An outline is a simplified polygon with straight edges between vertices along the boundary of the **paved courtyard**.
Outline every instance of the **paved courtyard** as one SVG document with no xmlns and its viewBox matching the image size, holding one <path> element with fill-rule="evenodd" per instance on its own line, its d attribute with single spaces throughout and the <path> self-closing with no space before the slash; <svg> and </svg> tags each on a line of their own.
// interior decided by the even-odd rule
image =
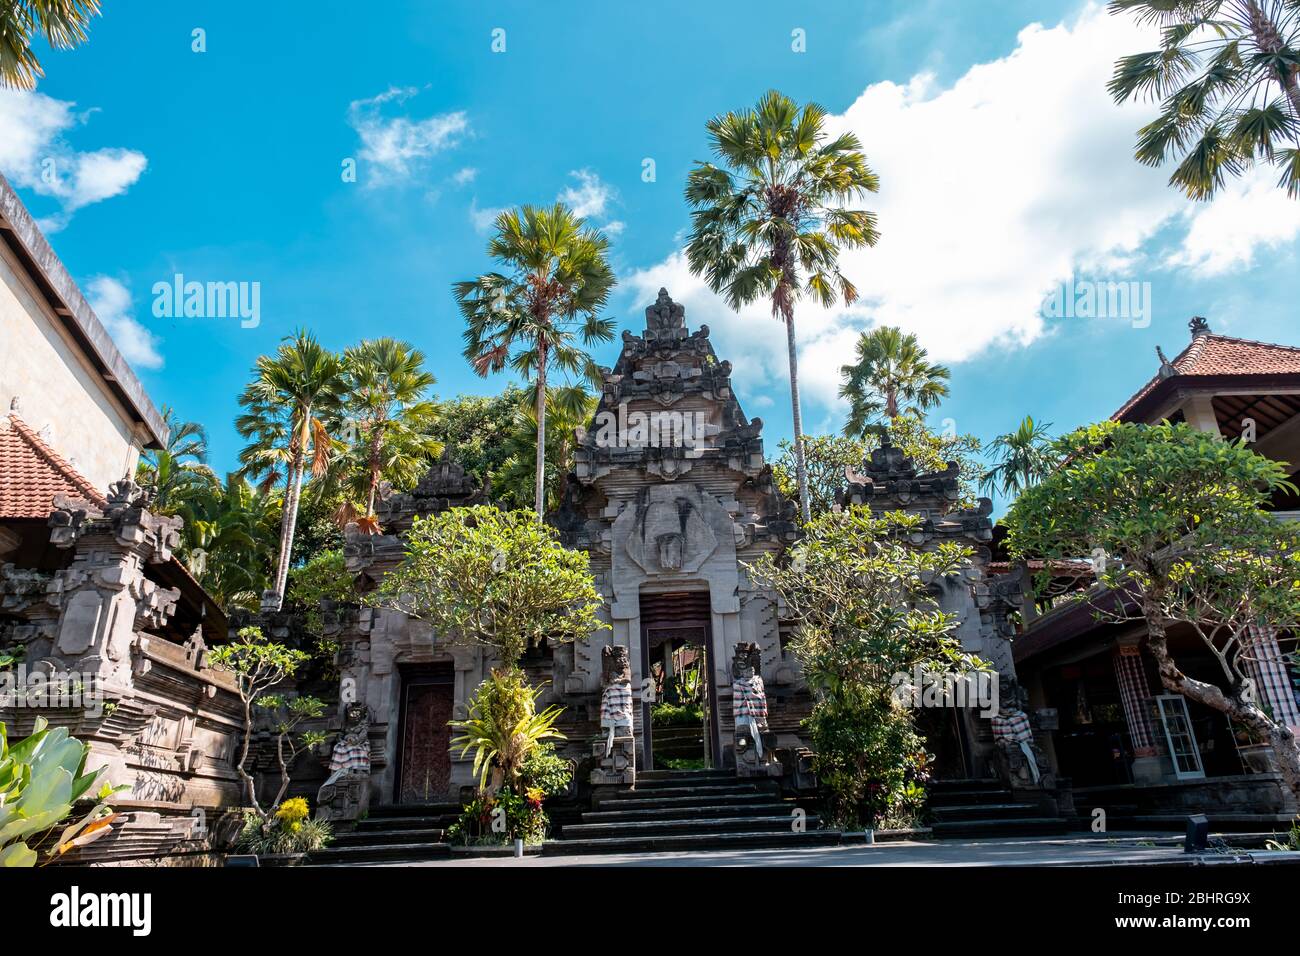
<svg viewBox="0 0 1300 956">
<path fill-rule="evenodd" d="M 418 866 L 590 867 L 623 865 L 640 866 L 798 866 L 810 867 L 871 866 L 1025 866 L 1183 865 L 1192 862 L 1214 865 L 1231 864 L 1300 864 L 1300 853 L 1272 852 L 1254 849 L 1231 852 L 1213 852 L 1189 858 L 1182 850 L 1181 840 L 1165 833 L 1149 835 L 1102 836 L 1087 834 L 1063 837 L 960 841 L 906 842 L 865 846 L 848 846 L 783 850 L 762 850 L 571 856 L 528 856 L 524 858 L 475 858 L 412 864 Z"/>
</svg>

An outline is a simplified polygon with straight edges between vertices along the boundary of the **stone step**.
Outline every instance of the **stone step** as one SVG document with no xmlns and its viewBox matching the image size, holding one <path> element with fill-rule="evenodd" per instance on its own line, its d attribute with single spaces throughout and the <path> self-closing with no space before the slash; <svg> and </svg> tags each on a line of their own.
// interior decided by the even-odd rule
<svg viewBox="0 0 1300 956">
<path fill-rule="evenodd" d="M 383 817 L 369 817 L 357 822 L 355 832 L 402 830 L 412 830 L 447 827 L 459 817 L 459 812 L 452 814 L 444 814 L 435 816 Z"/>
<path fill-rule="evenodd" d="M 307 865 L 333 865 L 363 862 L 393 863 L 445 859 L 451 856 L 450 845 L 444 842 L 380 844 L 358 846 L 332 847 L 310 853 Z"/>
<path fill-rule="evenodd" d="M 361 830 L 337 834 L 331 843 L 330 847 L 355 846 L 394 845 L 414 843 L 439 843 L 445 841 L 446 828 L 399 828 L 386 830 Z"/>
<path fill-rule="evenodd" d="M 760 832 L 792 831 L 792 819 L 789 815 L 776 816 L 729 816 L 643 821 L 636 822 L 626 821 L 574 824 L 564 827 L 562 837 L 564 841 L 607 837 L 633 837 L 679 835 L 693 835 L 701 833 Z M 818 817 L 807 817 L 804 822 L 807 829 L 815 829 L 818 824 Z"/>
<path fill-rule="evenodd" d="M 679 796 L 660 796 L 635 793 L 628 797 L 608 802 L 601 801 L 599 809 L 617 809 L 630 810 L 634 809 L 679 808 L 697 807 L 721 803 L 732 805 L 763 803 L 772 803 L 774 794 L 770 792 L 756 791 L 746 793 L 723 793 L 683 795 Z"/>
<path fill-rule="evenodd" d="M 606 853 L 651 852 L 670 852 L 764 848 L 797 848 L 839 845 L 841 835 L 839 831 L 815 830 L 798 833 L 786 829 L 779 831 L 736 832 L 703 832 L 679 835 L 622 837 L 548 841 L 543 846 L 543 855 L 572 855 Z"/>
<path fill-rule="evenodd" d="M 968 820 L 945 822 L 936 822 L 931 825 L 933 836 L 938 839 L 982 838 L 1064 834 L 1070 831 L 1068 822 L 1059 818 L 1041 817 L 1022 817 L 1008 819 Z"/>
<path fill-rule="evenodd" d="M 774 788 L 770 787 L 761 788 L 755 784 L 729 783 L 721 783 L 704 786 L 689 786 L 659 787 L 642 789 L 639 785 L 635 790 L 624 790 L 598 795 L 597 800 L 599 805 L 618 803 L 628 800 L 639 799 L 666 799 L 675 797 L 710 796 L 725 798 L 735 795 L 745 795 L 763 792 L 772 793 Z"/>
<path fill-rule="evenodd" d="M 1039 806 L 1032 803 L 992 803 L 988 804 L 961 805 L 932 807 L 931 810 L 937 820 L 943 822 L 952 822 L 967 819 L 975 820 L 979 819 L 1020 818 L 1032 817 Z"/>
<path fill-rule="evenodd" d="M 947 778 L 949 779 L 931 780 L 926 785 L 927 790 L 932 793 L 956 790 L 1005 789 L 1005 784 L 997 778 Z"/>
<path fill-rule="evenodd" d="M 795 806 L 794 802 L 772 801 L 773 802 L 747 804 L 713 803 L 692 807 L 670 806 L 583 812 L 582 823 L 618 822 L 622 821 L 628 823 L 659 820 L 686 820 L 725 816 L 732 817 L 758 817 L 784 814 L 788 819 Z"/>
<path fill-rule="evenodd" d="M 368 818 L 426 816 L 459 815 L 462 808 L 458 803 L 435 803 L 384 804 L 372 806 L 369 810 Z"/>
<path fill-rule="evenodd" d="M 665 782 L 704 783 L 715 780 L 734 781 L 739 779 L 734 770 L 722 769 L 690 770 L 676 770 L 665 769 L 661 770 L 638 771 L 637 776 L 638 787 L 651 783 Z"/>
<path fill-rule="evenodd" d="M 955 806 L 982 805 L 996 803 L 1006 803 L 1015 802 L 1012 792 L 1006 789 L 954 790 L 938 793 L 931 791 L 928 795 L 928 802 L 931 809 L 947 806 Z"/>
</svg>

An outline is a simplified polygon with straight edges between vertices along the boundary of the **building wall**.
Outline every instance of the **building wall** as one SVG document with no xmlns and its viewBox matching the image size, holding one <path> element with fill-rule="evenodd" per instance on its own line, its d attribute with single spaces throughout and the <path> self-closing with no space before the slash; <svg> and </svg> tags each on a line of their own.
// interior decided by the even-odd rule
<svg viewBox="0 0 1300 956">
<path fill-rule="evenodd" d="M 84 476 L 101 490 L 127 474 L 133 474 L 140 449 L 130 416 L 106 390 L 97 372 L 89 366 L 54 316 L 36 299 L 35 290 L 10 251 L 0 246 L 0 391 L 1 413 L 7 413 L 16 397 L 20 416 Z"/>
</svg>

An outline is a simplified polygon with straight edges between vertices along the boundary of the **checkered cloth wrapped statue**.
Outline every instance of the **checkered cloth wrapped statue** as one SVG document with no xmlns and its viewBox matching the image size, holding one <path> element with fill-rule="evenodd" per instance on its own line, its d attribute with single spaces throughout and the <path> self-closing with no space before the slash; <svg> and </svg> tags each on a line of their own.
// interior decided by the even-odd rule
<svg viewBox="0 0 1300 956">
<path fill-rule="evenodd" d="M 1023 711 L 1015 710 L 1010 710 L 993 715 L 991 719 L 992 731 L 994 736 L 997 740 L 1016 745 L 1023 742 L 1032 740 L 1033 735 L 1029 719 Z"/>
<path fill-rule="evenodd" d="M 733 680 L 733 706 L 736 719 L 750 718 L 765 727 L 768 719 L 768 709 L 764 683 L 761 676 L 755 673 L 746 678 Z"/>
<path fill-rule="evenodd" d="M 371 756 L 368 742 L 363 742 L 354 738 L 343 736 L 338 741 L 332 751 L 329 768 L 332 773 L 341 772 L 345 773 L 358 772 L 369 773 L 371 763 Z"/>
<path fill-rule="evenodd" d="M 626 730 L 629 737 L 633 727 L 631 676 L 627 647 L 607 646 L 602 650 L 602 681 L 603 687 L 601 699 L 600 726 L 607 730 L 606 757 L 612 753 L 615 738 L 620 730 Z"/>
<path fill-rule="evenodd" d="M 762 734 L 768 730 L 768 708 L 764 682 L 761 676 L 761 650 L 756 643 L 737 643 L 732 666 L 732 709 L 737 729 L 747 727 L 754 743 L 755 753 L 760 759 L 763 755 Z"/>
</svg>

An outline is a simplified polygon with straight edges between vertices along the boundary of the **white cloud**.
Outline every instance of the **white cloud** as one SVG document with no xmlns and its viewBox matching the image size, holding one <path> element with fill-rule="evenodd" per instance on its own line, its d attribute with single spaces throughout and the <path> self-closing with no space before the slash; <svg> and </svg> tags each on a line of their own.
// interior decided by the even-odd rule
<svg viewBox="0 0 1300 956">
<path fill-rule="evenodd" d="M 606 223 L 599 227 L 609 238 L 616 238 L 622 234 L 626 228 L 626 222 L 615 220 Z"/>
<path fill-rule="evenodd" d="M 457 185 L 466 185 L 472 183 L 476 178 L 479 171 L 475 168 L 471 167 L 466 167 L 457 171 L 452 177 L 452 181 Z"/>
<path fill-rule="evenodd" d="M 797 312 L 801 382 L 809 401 L 838 405 L 839 367 L 850 359 L 858 332 L 875 324 L 897 325 L 917 333 L 935 360 L 957 363 L 991 347 L 1025 345 L 1045 332 L 1039 312 L 1044 294 L 1079 270 L 1100 269 L 1113 279 L 1145 280 L 1139 270 L 1161 268 L 1172 260 L 1153 258 L 1153 237 L 1167 225 L 1187 227 L 1175 264 L 1210 272 L 1248 261 L 1254 249 L 1297 236 L 1296 204 L 1280 190 L 1266 191 L 1252 181 L 1235 183 L 1212 205 L 1194 205 L 1166 185 L 1168 170 L 1143 167 L 1132 158 L 1136 130 L 1155 115 L 1152 103 L 1115 105 L 1105 88 L 1117 57 L 1153 47 L 1151 35 L 1091 4 L 1069 25 L 1025 27 L 1009 56 L 974 66 L 950 86 L 940 88 L 930 74 L 919 74 L 904 85 L 884 81 L 869 86 L 843 114 L 828 118 L 830 130 L 853 129 L 881 180 L 881 191 L 862 204 L 879 213 L 882 238 L 877 248 L 843 253 L 841 267 L 860 289 L 861 301 L 850 309 L 825 310 L 803 302 Z M 706 322 L 715 328 L 720 354 L 779 384 L 787 377 L 785 332 L 762 302 L 735 314 L 687 269 L 684 257 L 676 252 L 661 263 L 631 275 L 628 281 L 647 303 L 661 285 L 687 306 L 691 325 Z"/>
<path fill-rule="evenodd" d="M 476 197 L 471 199 L 469 211 L 469 218 L 476 232 L 486 234 L 491 230 L 496 220 L 503 212 L 507 211 L 507 207 L 494 208 L 490 207 L 484 208 L 477 205 Z"/>
<path fill-rule="evenodd" d="M 64 138 L 69 132 L 87 122 L 91 112 L 77 113 L 72 102 L 55 99 L 44 94 L 0 89 L 0 169 L 15 186 L 58 201 L 61 211 L 40 221 L 43 229 L 54 232 L 63 227 L 78 209 L 123 193 L 139 179 L 147 165 L 146 157 L 138 151 L 122 148 L 105 148 L 84 152 L 74 149 Z"/>
<path fill-rule="evenodd" d="M 88 300 L 92 308 L 113 339 L 119 350 L 129 363 L 146 368 L 155 369 L 163 367 L 163 359 L 158 350 L 159 340 L 132 316 L 134 309 L 131 294 L 124 284 L 110 277 L 99 276 L 91 279 L 86 285 Z"/>
<path fill-rule="evenodd" d="M 577 216 L 584 218 L 603 217 L 608 206 L 615 196 L 615 190 L 590 169 L 570 171 L 570 176 L 578 181 L 576 186 L 565 187 L 558 196 L 558 200 L 568 205 Z"/>
<path fill-rule="evenodd" d="M 418 88 L 393 88 L 373 98 L 356 100 L 349 105 L 348 120 L 361 139 L 360 159 L 367 165 L 363 175 L 366 183 L 373 186 L 395 184 L 411 179 L 433 155 L 457 145 L 469 130 L 468 118 L 462 110 L 418 120 L 405 116 L 383 116 L 383 107 L 391 103 L 402 104 L 418 94 Z"/>
</svg>

